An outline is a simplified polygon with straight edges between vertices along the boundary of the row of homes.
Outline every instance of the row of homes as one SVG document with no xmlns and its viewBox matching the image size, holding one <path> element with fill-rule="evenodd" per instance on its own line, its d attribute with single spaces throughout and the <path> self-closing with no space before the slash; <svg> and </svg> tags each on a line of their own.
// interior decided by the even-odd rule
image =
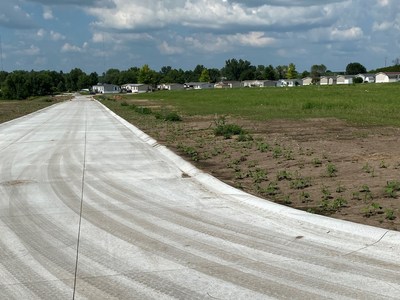
<svg viewBox="0 0 400 300">
<path fill-rule="evenodd" d="M 195 90 L 217 88 L 258 87 L 292 87 L 304 85 L 310 85 L 315 83 L 315 78 L 309 77 L 301 79 L 282 79 L 277 81 L 271 80 L 256 80 L 234 81 L 222 81 L 214 84 L 203 82 L 190 82 L 183 84 L 172 83 L 168 84 L 161 84 L 157 86 L 157 90 L 172 90 L 195 89 Z M 319 78 L 319 84 L 322 85 L 348 84 L 352 84 L 355 82 L 355 78 L 361 78 L 363 83 L 381 83 L 400 82 L 400 72 L 382 72 L 375 74 L 342 75 L 332 76 L 323 76 Z M 135 93 L 143 93 L 153 91 L 153 88 L 147 84 L 125 84 L 120 86 L 109 84 L 99 84 L 92 87 L 92 92 L 101 94 L 106 93 L 118 93 L 122 92 Z"/>
<path fill-rule="evenodd" d="M 319 84 L 322 85 L 347 84 L 353 84 L 356 78 L 360 78 L 364 83 L 383 83 L 400 82 L 400 72 L 380 72 L 375 74 L 365 73 L 367 74 L 349 75 L 325 76 L 320 77 Z M 311 77 L 303 78 L 303 85 L 308 85 L 313 84 L 313 80 Z"/>
</svg>

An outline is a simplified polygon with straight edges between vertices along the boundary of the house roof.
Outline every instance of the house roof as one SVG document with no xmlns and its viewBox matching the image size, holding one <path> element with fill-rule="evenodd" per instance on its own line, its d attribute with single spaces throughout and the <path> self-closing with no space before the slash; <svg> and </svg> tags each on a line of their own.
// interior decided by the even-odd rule
<svg viewBox="0 0 400 300">
<path fill-rule="evenodd" d="M 371 73 L 359 73 L 361 74 L 357 74 L 356 76 L 371 77 L 375 77 L 375 74 Z"/>
<path fill-rule="evenodd" d="M 337 78 L 341 77 L 346 78 L 353 78 L 356 76 L 354 75 L 338 75 Z"/>
<path fill-rule="evenodd" d="M 390 77 L 392 77 L 399 76 L 400 74 L 400 72 L 380 72 L 375 75 L 381 74 L 384 74 Z"/>
<path fill-rule="evenodd" d="M 136 84 L 124 84 L 123 87 L 129 86 L 133 87 L 137 87 L 147 85 L 145 84 L 138 83 Z"/>
</svg>

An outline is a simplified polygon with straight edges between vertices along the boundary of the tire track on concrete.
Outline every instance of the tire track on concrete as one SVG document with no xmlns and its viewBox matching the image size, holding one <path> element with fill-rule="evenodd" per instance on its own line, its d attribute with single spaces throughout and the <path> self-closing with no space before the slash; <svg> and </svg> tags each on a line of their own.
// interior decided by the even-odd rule
<svg viewBox="0 0 400 300">
<path fill-rule="evenodd" d="M 400 266 L 382 264 L 381 261 L 370 258 L 366 258 L 356 253 L 349 259 L 349 263 L 339 262 L 337 258 L 344 253 L 334 250 L 330 250 L 326 247 L 321 246 L 302 240 L 296 240 L 296 236 L 278 239 L 276 236 L 266 233 L 260 234 L 263 228 L 253 228 L 256 230 L 242 229 L 248 224 L 240 223 L 236 223 L 232 226 L 224 217 L 213 215 L 202 215 L 201 220 L 193 213 L 176 207 L 172 208 L 162 204 L 164 201 L 152 202 L 153 197 L 148 197 L 143 201 L 140 196 L 146 193 L 140 191 L 140 187 L 136 186 L 130 190 L 108 179 L 104 176 L 100 175 L 101 184 L 92 187 L 92 192 L 97 192 L 106 194 L 105 198 L 119 199 L 121 204 L 134 210 L 136 215 L 126 217 L 134 220 L 138 212 L 144 213 L 150 216 L 156 217 L 164 221 L 207 235 L 257 250 L 264 251 L 288 260 L 300 260 L 306 263 L 316 265 L 333 269 L 338 267 L 342 270 L 357 275 L 362 271 L 365 277 L 366 271 L 371 279 L 376 279 L 383 276 L 388 279 L 391 278 L 393 283 L 397 284 L 398 280 Z M 308 251 L 311 246 L 319 253 L 318 257 L 310 257 Z M 287 245 L 288 241 L 292 242 L 296 241 L 295 249 L 288 249 Z M 114 205 L 110 210 L 116 210 L 119 208 Z M 130 202 L 133 193 L 134 200 Z"/>
<path fill-rule="evenodd" d="M 156 239 L 166 239 L 172 244 L 179 248 L 179 242 L 184 241 L 191 244 L 191 249 L 196 249 L 192 252 L 197 252 L 203 257 L 215 257 L 219 260 L 224 260 L 223 264 L 230 265 L 237 264 L 252 269 L 263 274 L 273 273 L 276 278 L 284 278 L 289 282 L 288 285 L 295 282 L 301 283 L 305 281 L 305 278 L 309 277 L 310 287 L 323 284 L 326 291 L 344 296 L 350 296 L 356 293 L 352 288 L 339 283 L 333 284 L 319 278 L 311 277 L 306 272 L 298 273 L 299 271 L 293 270 L 289 271 L 273 265 L 274 264 L 266 264 L 262 261 L 257 261 L 248 258 L 211 245 L 206 244 L 190 238 L 191 232 L 186 236 L 182 234 L 177 234 L 174 232 L 182 232 L 182 228 L 176 228 L 176 231 L 165 229 L 165 225 L 158 225 L 158 220 L 154 220 L 154 217 L 160 217 L 153 214 L 148 215 L 141 210 L 135 208 L 134 213 L 125 210 L 121 210 L 116 207 L 111 209 L 112 214 L 122 219 L 127 221 L 128 225 L 134 224 L 136 228 L 144 228 L 143 233 L 148 235 Z M 269 249 L 262 247 L 257 250 L 269 253 Z M 308 259 L 308 265 L 314 265 L 311 259 Z M 226 241 L 221 240 L 220 244 L 226 246 Z M 228 240 L 228 242 L 235 243 L 235 241 Z M 323 272 L 327 267 L 323 266 Z M 146 221 L 151 219 L 153 222 Z M 217 246 L 218 241 L 214 242 Z M 280 254 L 276 253 L 277 257 Z"/>
<path fill-rule="evenodd" d="M 102 229 L 128 242 L 132 241 L 131 236 L 133 235 L 136 246 L 139 237 L 148 241 L 147 244 L 140 244 L 141 248 L 145 249 L 148 251 L 154 248 L 155 245 L 160 244 L 159 248 L 164 250 L 157 254 L 168 259 L 182 264 L 180 257 L 188 256 L 188 258 L 184 260 L 187 261 L 196 262 L 197 260 L 201 261 L 193 264 L 196 265 L 215 265 L 216 263 L 212 261 L 206 260 L 198 256 L 193 255 L 176 248 L 175 247 L 158 241 L 148 236 L 144 233 L 134 230 L 130 227 L 125 227 L 125 225 L 111 219 L 104 215 L 100 218 L 96 218 L 93 213 L 88 214 L 84 214 L 84 218 L 89 221 L 93 224 Z M 112 226 L 106 225 L 103 217 L 107 218 L 107 222 L 112 224 Z M 126 235 L 121 236 L 121 232 L 126 232 Z M 170 255 L 165 256 L 165 252 L 172 252 L 168 254 Z M 110 230 L 110 228 L 117 228 L 119 229 Z M 248 282 L 254 281 L 256 279 L 254 278 Z M 246 277 L 246 275 L 240 272 L 243 276 Z M 149 245 L 153 245 L 148 249 Z M 278 289 L 282 290 L 282 286 Z M 226 280 L 226 277 L 221 279 Z M 190 267 L 195 268 L 194 265 Z M 170 251 L 166 251 L 167 248 Z M 255 263 L 252 260 L 251 263 Z M 220 267 L 226 267 L 225 265 Z M 237 284 L 240 282 L 234 282 Z M 238 280 L 239 276 L 236 277 Z M 238 272 L 236 269 L 235 272 Z M 200 270 L 205 271 L 201 269 L 201 267 Z M 226 273 L 229 274 L 230 272 Z M 258 290 L 255 291 L 259 292 Z"/>
<path fill-rule="evenodd" d="M 164 291 L 174 291 L 174 294 L 184 296 L 190 292 L 192 298 L 196 295 L 193 291 L 188 290 L 184 287 L 175 285 L 171 282 L 156 276 L 152 276 L 153 282 L 157 282 L 157 285 L 150 285 L 151 280 L 146 281 L 142 278 L 148 278 L 149 275 L 143 274 L 139 277 L 143 279 L 139 280 L 142 284 L 146 283 L 146 285 L 155 290 Z M 70 201 L 77 192 L 69 188 L 69 184 L 64 186 L 61 192 L 58 192 L 59 185 L 53 185 L 54 191 L 58 194 L 60 199 L 69 206 L 71 210 L 78 214 L 80 208 L 75 203 Z M 50 177 L 56 177 L 62 173 L 59 168 L 62 165 L 59 160 L 57 163 L 57 158 L 53 157 L 50 166 L 58 166 L 55 168 L 48 168 L 50 173 L 53 169 L 58 171 L 51 173 Z M 110 281 L 109 277 L 100 281 L 100 288 L 105 294 L 110 292 L 118 286 L 117 281 L 112 285 L 114 288 L 110 287 L 109 284 L 105 284 L 105 280 Z M 93 259 L 93 248 L 83 248 L 79 251 L 84 255 Z M 64 152 L 62 157 L 66 157 L 68 161 L 74 161 L 73 155 L 68 155 L 72 152 Z M 80 271 L 80 277 L 89 278 L 89 283 L 92 276 L 90 274 L 84 271 Z M 111 268 L 116 263 L 113 261 L 108 261 L 107 267 L 117 272 L 119 270 Z M 131 296 L 132 291 L 129 291 L 129 287 L 123 287 L 122 290 L 127 290 L 129 294 L 125 296 Z M 98 263 L 102 263 L 104 266 L 104 257 L 100 260 L 94 260 Z M 165 282 L 164 286 L 159 283 L 164 281 Z M 50 224 L 47 226 L 57 226 L 54 224 Z M 102 249 L 95 249 L 96 253 Z M 96 287 L 99 288 L 99 283 L 98 281 Z M 129 274 L 124 274 L 124 276 L 129 276 Z M 98 276 L 95 280 L 99 281 Z M 202 298 L 202 295 L 197 298 Z M 74 150 L 72 154 L 76 153 Z M 68 195 L 67 198 L 63 196 Z"/>
</svg>

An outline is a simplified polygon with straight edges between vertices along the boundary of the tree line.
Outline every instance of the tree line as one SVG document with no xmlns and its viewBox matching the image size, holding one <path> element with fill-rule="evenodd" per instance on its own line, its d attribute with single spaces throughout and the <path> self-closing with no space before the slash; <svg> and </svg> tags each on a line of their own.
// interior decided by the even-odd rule
<svg viewBox="0 0 400 300">
<path fill-rule="evenodd" d="M 153 70 L 146 64 L 141 67 L 132 67 L 126 70 L 121 70 L 114 68 L 109 69 L 100 76 L 95 72 L 88 74 L 78 68 L 74 68 L 68 73 L 52 71 L 25 71 L 19 70 L 11 72 L 0 71 L 0 98 L 5 99 L 25 99 L 31 97 L 57 94 L 58 93 L 78 91 L 89 88 L 99 83 L 105 83 L 119 85 L 130 83 L 141 83 L 153 85 L 164 83 L 209 82 L 214 83 L 223 80 L 232 81 L 255 80 L 273 80 L 302 78 L 310 76 L 316 81 L 322 76 L 340 74 L 331 72 L 324 64 L 311 66 L 310 70 L 299 73 L 296 69 L 295 64 L 273 66 L 271 65 L 252 65 L 250 61 L 246 60 L 233 58 L 225 61 L 225 65 L 221 69 L 213 68 L 207 68 L 202 65 L 198 65 L 192 70 L 175 69 L 170 66 L 164 66 L 158 71 Z M 349 63 L 346 68 L 346 72 L 340 73 L 352 75 L 366 72 L 365 67 L 357 63 Z M 390 70 L 400 70 L 399 66 L 392 66 Z M 382 68 L 374 71 L 383 70 L 386 68 Z"/>
</svg>

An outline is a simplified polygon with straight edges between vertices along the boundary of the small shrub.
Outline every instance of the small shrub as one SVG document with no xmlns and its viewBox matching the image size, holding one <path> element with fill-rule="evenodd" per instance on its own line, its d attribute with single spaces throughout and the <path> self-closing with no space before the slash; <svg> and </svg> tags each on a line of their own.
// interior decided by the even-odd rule
<svg viewBox="0 0 400 300">
<path fill-rule="evenodd" d="M 304 192 L 304 190 L 299 196 L 301 202 L 303 203 L 307 203 L 312 201 L 311 198 L 310 194 L 308 192 Z"/>
<path fill-rule="evenodd" d="M 333 210 L 337 210 L 343 207 L 347 206 L 347 200 L 341 197 L 340 197 L 336 199 L 332 202 L 332 208 Z"/>
<path fill-rule="evenodd" d="M 185 153 L 187 155 L 194 161 L 199 161 L 199 154 L 193 147 L 189 146 L 185 146 L 181 144 L 179 146 L 178 144 L 178 149 L 179 149 Z"/>
<path fill-rule="evenodd" d="M 292 174 L 289 172 L 285 170 L 281 170 L 283 171 L 278 171 L 277 175 L 277 179 L 278 181 L 287 180 L 291 180 L 292 178 Z"/>
<path fill-rule="evenodd" d="M 393 198 L 397 198 L 397 191 L 400 191 L 400 182 L 396 181 L 388 181 L 386 186 L 385 187 L 384 193 L 386 197 Z"/>
<path fill-rule="evenodd" d="M 353 192 L 352 195 L 352 200 L 361 200 L 362 199 L 360 195 L 360 192 Z"/>
<path fill-rule="evenodd" d="M 375 215 L 379 213 L 383 213 L 382 210 L 382 205 L 381 207 L 379 203 L 373 203 L 367 206 L 368 207 L 363 208 L 363 213 L 365 217 L 370 217 Z"/>
<path fill-rule="evenodd" d="M 136 106 L 134 109 L 137 113 L 147 115 L 152 114 L 152 110 L 150 108 L 146 107 L 144 107 Z"/>
<path fill-rule="evenodd" d="M 339 185 L 336 189 L 337 194 L 338 193 L 342 193 L 346 191 L 346 188 L 343 186 Z"/>
<path fill-rule="evenodd" d="M 382 160 L 380 163 L 379 167 L 382 168 L 388 168 L 389 165 L 385 163 L 386 162 Z"/>
<path fill-rule="evenodd" d="M 396 219 L 395 213 L 393 209 L 386 209 L 385 212 L 385 218 L 389 220 L 393 220 Z"/>
<path fill-rule="evenodd" d="M 271 146 L 267 143 L 263 142 L 259 142 L 261 143 L 258 143 L 257 147 L 260 152 L 265 152 L 270 150 L 271 148 Z"/>
<path fill-rule="evenodd" d="M 250 176 L 253 180 L 254 183 L 261 183 L 263 181 L 267 180 L 267 171 L 263 170 L 264 169 L 257 168 L 256 170 L 250 171 Z"/>
<path fill-rule="evenodd" d="M 291 199 L 290 201 L 290 197 L 291 196 L 287 195 L 285 197 L 284 195 L 283 202 L 285 205 L 291 205 L 292 203 Z"/>
<path fill-rule="evenodd" d="M 122 106 L 129 106 L 129 104 L 125 101 L 124 101 L 119 104 Z"/>
<path fill-rule="evenodd" d="M 270 182 L 266 188 L 262 189 L 262 193 L 270 196 L 274 196 L 274 195 L 278 194 L 279 190 L 278 184 L 274 182 Z"/>
<path fill-rule="evenodd" d="M 370 191 L 370 189 L 368 185 L 365 184 L 361 186 L 360 191 L 360 192 L 365 193 L 371 192 Z"/>
<path fill-rule="evenodd" d="M 304 177 L 298 176 L 292 180 L 290 184 L 291 188 L 296 189 L 303 189 L 311 186 L 311 177 Z"/>
<path fill-rule="evenodd" d="M 170 112 L 166 114 L 164 118 L 165 121 L 177 122 L 182 121 L 182 117 L 175 112 Z"/>
<path fill-rule="evenodd" d="M 322 165 L 322 161 L 318 158 L 314 158 L 312 161 L 313 166 L 316 167 L 320 167 Z"/>
<path fill-rule="evenodd" d="M 238 135 L 237 140 L 239 142 L 245 142 L 252 141 L 253 139 L 253 138 L 250 134 L 246 134 L 243 132 L 242 132 Z"/>
<path fill-rule="evenodd" d="M 333 177 L 337 176 L 337 169 L 335 165 L 331 163 L 330 162 L 327 166 L 327 173 L 329 177 Z"/>
<path fill-rule="evenodd" d="M 294 158 L 293 151 L 291 150 L 285 150 L 283 156 L 284 154 L 285 159 L 288 160 L 294 160 Z"/>
<path fill-rule="evenodd" d="M 324 186 L 322 189 L 322 195 L 323 193 L 322 198 L 324 200 L 328 200 L 334 198 L 331 195 L 331 193 L 328 188 Z"/>
<path fill-rule="evenodd" d="M 227 124 L 225 118 L 226 117 L 219 117 L 215 122 L 216 127 L 214 129 L 214 134 L 217 136 L 223 136 L 227 139 L 231 138 L 234 135 L 244 134 L 246 133 L 242 128 L 242 127 L 236 124 Z"/>
<path fill-rule="evenodd" d="M 369 165 L 368 161 L 367 163 L 363 165 L 362 170 L 367 173 L 373 173 L 373 167 Z"/>
<path fill-rule="evenodd" d="M 278 158 L 282 156 L 283 152 L 282 148 L 280 146 L 276 146 L 273 150 L 273 156 L 274 158 Z"/>
</svg>

